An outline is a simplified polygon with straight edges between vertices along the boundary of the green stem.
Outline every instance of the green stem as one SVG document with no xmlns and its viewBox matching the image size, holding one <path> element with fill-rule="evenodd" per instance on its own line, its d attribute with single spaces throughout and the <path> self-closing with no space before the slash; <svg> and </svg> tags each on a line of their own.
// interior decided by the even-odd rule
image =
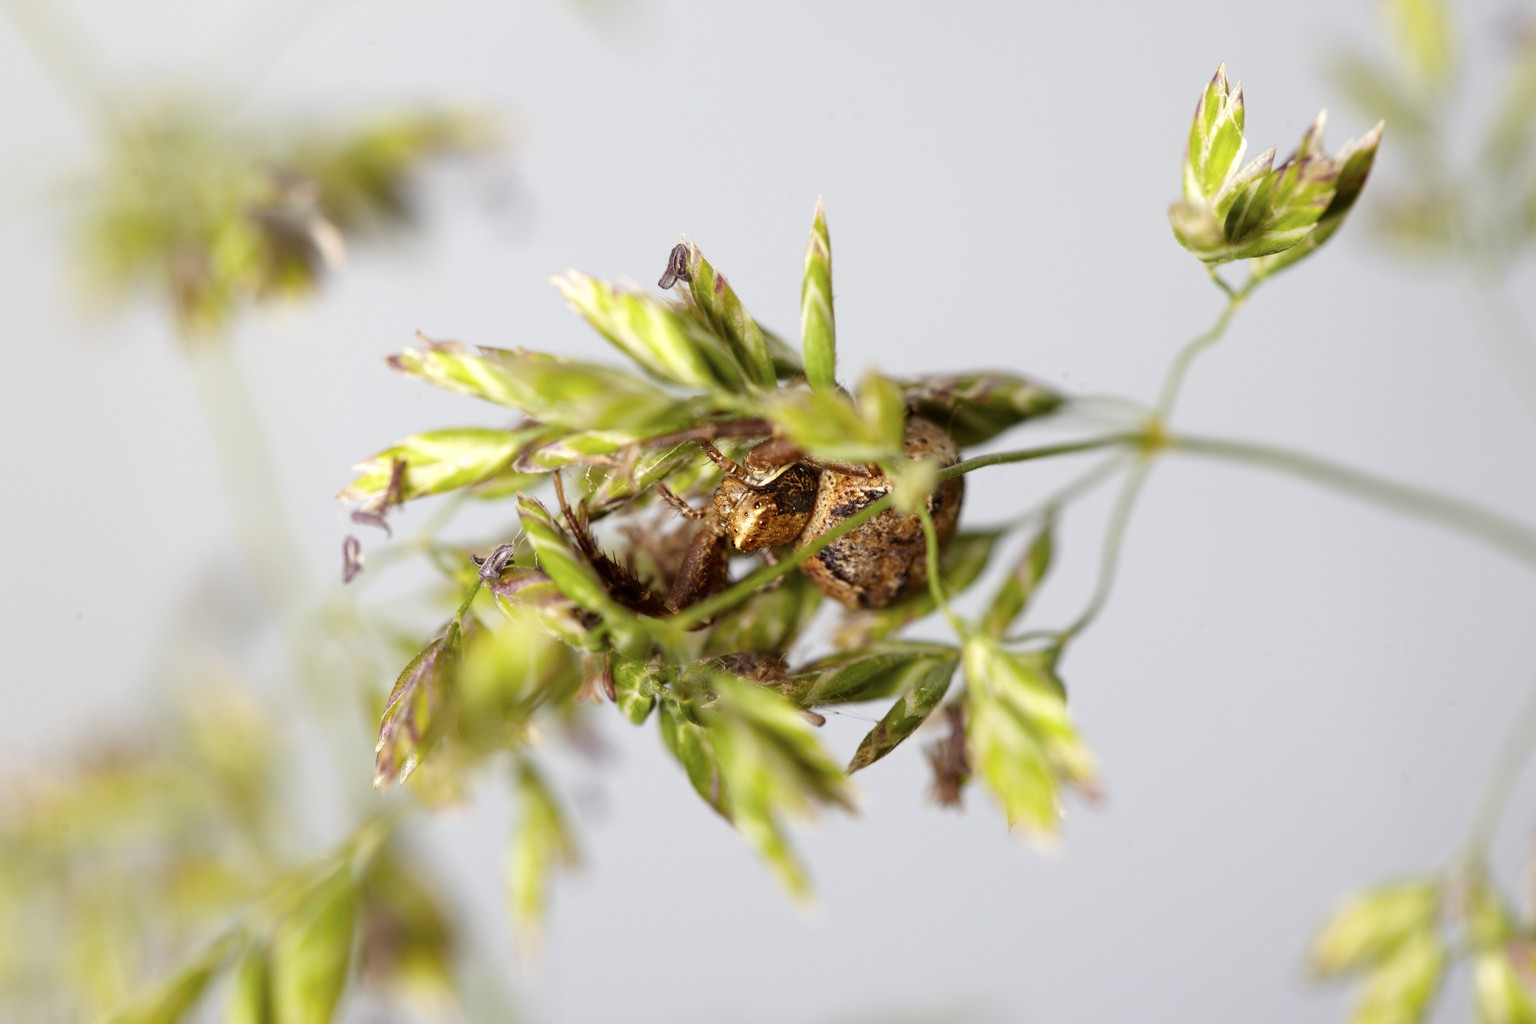
<svg viewBox="0 0 1536 1024">
<path fill-rule="evenodd" d="M 1141 456 L 1128 472 L 1112 511 L 1104 542 L 1097 584 L 1088 604 L 1080 615 L 1059 634 L 1059 643 L 1065 643 L 1085 630 L 1099 615 L 1113 590 L 1124 540 L 1131 516 L 1152 464 L 1152 455 L 1148 453 Z"/>
<path fill-rule="evenodd" d="M 1127 475 L 1112 511 L 1103 546 L 1098 579 L 1087 606 L 1071 624 L 1057 633 L 1033 633 L 1025 635 L 1051 637 L 1059 644 L 1066 643 L 1090 626 L 1108 602 L 1117 576 L 1122 549 L 1131 516 L 1163 437 L 1164 425 L 1171 415 L 1184 380 L 1195 359 L 1224 336 L 1235 315 L 1259 280 L 1251 277 L 1241 289 L 1235 290 L 1220 277 L 1214 267 L 1207 267 L 1210 278 L 1227 296 L 1228 300 L 1215 322 L 1207 331 L 1191 340 L 1175 357 L 1165 376 L 1153 419 L 1145 433 L 1127 438 L 1142 445 L 1143 453 Z"/>
<path fill-rule="evenodd" d="M 105 64 L 89 43 L 85 35 L 56 0 L 0 0 L 0 9 L 4 10 L 27 46 L 50 74 L 54 81 L 84 113 L 100 124 L 110 125 L 121 120 L 118 106 L 120 91 L 107 86 L 100 73 Z"/>
<path fill-rule="evenodd" d="M 1532 348 L 1530 335 L 1517 305 L 1513 300 L 1504 281 L 1478 278 L 1470 282 L 1488 321 L 1489 330 L 1478 332 L 1486 350 L 1500 372 L 1499 376 L 1505 380 L 1530 415 L 1536 416 L 1536 349 Z"/>
<path fill-rule="evenodd" d="M 1051 514 L 1091 492 L 1116 472 L 1125 460 L 1125 456 L 1116 454 L 1106 457 L 1044 499 L 1004 522 L 1004 529 L 1021 528 L 1042 517 Z"/>
<path fill-rule="evenodd" d="M 1233 317 L 1260 280 L 1251 278 L 1241 289 L 1234 290 L 1217 276 L 1212 268 L 1211 276 L 1228 296 L 1228 300 L 1212 327 L 1186 344 L 1175 357 L 1165 376 L 1156 406 L 1158 419 L 1166 421 L 1170 416 L 1190 367 L 1198 356 L 1222 339 Z"/>
<path fill-rule="evenodd" d="M 938 481 L 943 482 L 981 468 L 1091 451 L 1109 447 L 1144 445 L 1148 440 L 1146 433 L 1136 432 L 1110 434 L 1085 440 L 1035 448 L 1000 452 L 968 459 L 942 469 L 938 474 Z"/>
<path fill-rule="evenodd" d="M 921 523 L 925 537 L 927 581 L 930 594 L 935 606 L 942 611 L 957 637 L 964 637 L 965 633 L 963 624 L 952 611 L 943 590 L 940 575 L 940 546 L 935 525 L 931 514 L 925 506 L 919 506 L 916 511 Z"/>
<path fill-rule="evenodd" d="M 1210 279 L 1227 297 L 1231 301 L 1237 298 L 1238 292 L 1220 276 L 1215 265 L 1207 264 L 1206 269 Z M 1252 279 L 1248 286 L 1252 287 Z"/>
<path fill-rule="evenodd" d="M 263 435 L 260 416 L 242 378 L 237 355 L 228 344 L 214 344 L 189 353 L 226 498 L 247 565 L 271 611 L 281 620 L 292 610 L 305 591 L 301 549 L 281 505 L 275 472 Z"/>
<path fill-rule="evenodd" d="M 1399 513 L 1437 525 L 1504 552 L 1536 569 L 1536 529 L 1467 501 L 1395 481 L 1300 452 L 1269 445 L 1189 435 L 1168 435 L 1163 442 L 1168 448 L 1191 454 L 1222 459 L 1287 473 Z"/>
<path fill-rule="evenodd" d="M 282 919 L 302 910 L 306 901 L 338 870 L 345 869 L 354 872 L 354 878 L 364 874 L 379 852 L 413 809 L 409 803 L 400 801 L 365 816 L 345 838 L 332 848 L 291 870 L 268 886 L 265 895 L 251 905 L 234 925 L 238 929 L 253 929 L 259 932 L 269 931 Z"/>
<path fill-rule="evenodd" d="M 461 625 L 463 618 L 469 611 L 484 585 L 484 579 L 477 579 L 475 583 L 470 587 L 464 599 L 454 615 L 453 621 Z"/>
<path fill-rule="evenodd" d="M 1532 687 L 1518 719 L 1508 732 L 1492 765 L 1474 813 L 1471 826 L 1464 844 L 1461 864 L 1474 868 L 1485 857 L 1494 832 L 1505 811 L 1510 797 L 1536 743 L 1536 686 Z"/>
</svg>

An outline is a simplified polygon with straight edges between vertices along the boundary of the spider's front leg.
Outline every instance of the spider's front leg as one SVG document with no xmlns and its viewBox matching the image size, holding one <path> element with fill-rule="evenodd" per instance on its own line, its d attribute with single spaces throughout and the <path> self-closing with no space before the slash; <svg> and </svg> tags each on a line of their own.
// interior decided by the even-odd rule
<svg viewBox="0 0 1536 1024">
<path fill-rule="evenodd" d="M 728 565 L 732 543 L 712 516 L 700 523 L 677 571 L 672 589 L 666 601 L 668 610 L 675 613 L 722 590 L 728 582 Z M 699 513 L 704 518 L 708 513 Z"/>
<path fill-rule="evenodd" d="M 708 510 L 696 509 L 692 506 L 663 483 L 656 483 L 655 489 L 665 503 L 680 515 L 687 519 L 692 520 L 702 519 L 709 514 Z"/>
</svg>

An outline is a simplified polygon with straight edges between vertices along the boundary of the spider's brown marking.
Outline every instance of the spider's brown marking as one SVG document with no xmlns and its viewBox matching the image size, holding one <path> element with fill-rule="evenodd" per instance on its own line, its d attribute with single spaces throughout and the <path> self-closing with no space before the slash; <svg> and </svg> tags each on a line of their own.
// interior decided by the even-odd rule
<svg viewBox="0 0 1536 1024">
<path fill-rule="evenodd" d="M 821 591 L 848 608 L 881 609 L 906 599 L 927 585 L 926 542 L 919 517 L 889 509 L 827 547 L 802 565 L 802 570 Z M 889 492 L 892 485 L 886 474 L 873 466 L 857 468 L 823 467 L 816 503 L 802 534 L 802 545 L 823 534 Z M 936 457 L 946 465 L 958 462 L 959 448 L 948 434 L 928 420 L 912 416 L 907 425 L 903 451 L 907 458 Z M 963 479 L 958 477 L 941 485 L 929 503 L 940 545 L 946 544 L 956 529 L 963 492 Z"/>
</svg>

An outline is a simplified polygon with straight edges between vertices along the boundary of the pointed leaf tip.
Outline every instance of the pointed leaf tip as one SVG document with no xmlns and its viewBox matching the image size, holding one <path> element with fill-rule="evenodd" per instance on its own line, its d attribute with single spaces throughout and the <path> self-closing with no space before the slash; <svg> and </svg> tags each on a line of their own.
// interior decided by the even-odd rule
<svg viewBox="0 0 1536 1024">
<path fill-rule="evenodd" d="M 836 356 L 832 277 L 832 257 L 824 210 L 818 199 L 806 250 L 801 302 L 801 317 L 803 360 L 807 379 L 812 387 L 822 391 L 836 388 Z"/>
</svg>

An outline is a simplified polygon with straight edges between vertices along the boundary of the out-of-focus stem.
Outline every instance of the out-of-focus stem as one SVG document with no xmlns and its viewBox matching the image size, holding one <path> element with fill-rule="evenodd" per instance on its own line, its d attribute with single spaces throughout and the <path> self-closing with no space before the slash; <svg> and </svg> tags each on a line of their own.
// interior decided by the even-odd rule
<svg viewBox="0 0 1536 1024">
<path fill-rule="evenodd" d="M 1257 285 L 1258 279 L 1251 278 L 1241 289 L 1234 290 L 1212 271 L 1211 278 L 1229 298 L 1214 324 L 1207 331 L 1191 340 L 1177 353 L 1166 374 L 1156 406 L 1158 419 L 1166 421 L 1172 412 L 1185 378 L 1193 362 L 1199 355 L 1222 339 L 1233 317 L 1245 302 L 1248 296 Z"/>
<path fill-rule="evenodd" d="M 1173 450 L 1275 470 L 1336 490 L 1406 516 L 1430 522 L 1509 554 L 1536 569 L 1536 529 L 1467 501 L 1403 483 L 1297 451 L 1264 444 L 1188 435 L 1167 435 L 1163 444 Z"/>
<path fill-rule="evenodd" d="M 1180 390 L 1190 368 L 1198 356 L 1223 338 L 1234 316 L 1259 280 L 1251 277 L 1241 289 L 1234 289 L 1223 280 L 1213 267 L 1207 267 L 1210 279 L 1227 297 L 1227 302 L 1210 328 L 1187 343 L 1176 355 L 1165 376 L 1154 413 L 1143 434 L 1134 438 L 1143 450 L 1126 476 L 1113 508 L 1101 553 L 1098 579 L 1087 606 L 1071 624 L 1059 632 L 1027 634 L 1052 638 L 1059 644 L 1064 644 L 1090 626 L 1108 602 L 1117 574 L 1124 540 L 1131 516 L 1157 452 L 1164 443 L 1166 424 L 1174 409 Z"/>
<path fill-rule="evenodd" d="M 1142 433 L 1119 433 L 1090 439 L 1036 448 L 1007 451 L 967 459 L 938 471 L 938 481 L 943 482 L 981 468 L 1091 451 L 1109 447 L 1137 445 L 1145 442 L 1146 435 Z"/>
<path fill-rule="evenodd" d="M 101 76 L 103 62 L 91 46 L 84 32 L 71 21 L 61 3 L 38 0 L 0 0 L 0 6 L 27 46 L 43 65 L 59 88 L 88 116 L 100 126 L 121 120 L 117 91 L 107 88 Z"/>
<path fill-rule="evenodd" d="M 1127 474 L 1114 506 L 1106 533 L 1101 556 L 1099 576 L 1089 603 L 1075 620 L 1060 633 L 1059 641 L 1063 643 L 1085 630 L 1098 616 L 1107 602 L 1114 585 L 1124 540 L 1131 516 L 1151 466 L 1153 456 L 1148 452 L 1138 458 Z"/>
<path fill-rule="evenodd" d="M 1471 287 L 1488 321 L 1488 330 L 1479 332 L 1486 350 L 1510 388 L 1521 402 L 1528 414 L 1536 419 L 1536 352 L 1530 332 L 1501 275 L 1491 281 L 1486 273 L 1472 282 Z"/>
<path fill-rule="evenodd" d="M 1536 685 L 1532 686 L 1520 716 L 1509 730 L 1492 766 L 1477 804 L 1464 846 L 1461 860 L 1464 865 L 1476 867 L 1485 857 L 1494 832 L 1502 817 L 1512 792 L 1536 744 Z"/>
<path fill-rule="evenodd" d="M 956 635 L 962 637 L 966 634 L 963 624 L 950 608 L 947 597 L 944 593 L 940 573 L 940 545 L 935 524 L 931 514 L 924 505 L 919 505 L 916 511 L 921 523 L 925 538 L 925 551 L 928 588 L 935 607 L 941 610 Z"/>
<path fill-rule="evenodd" d="M 292 612 L 306 591 L 300 547 L 279 501 L 279 491 L 259 417 L 243 379 L 235 352 L 227 343 L 210 343 L 188 353 L 212 440 L 221 481 L 244 558 L 264 600 L 279 620 Z"/>
</svg>

